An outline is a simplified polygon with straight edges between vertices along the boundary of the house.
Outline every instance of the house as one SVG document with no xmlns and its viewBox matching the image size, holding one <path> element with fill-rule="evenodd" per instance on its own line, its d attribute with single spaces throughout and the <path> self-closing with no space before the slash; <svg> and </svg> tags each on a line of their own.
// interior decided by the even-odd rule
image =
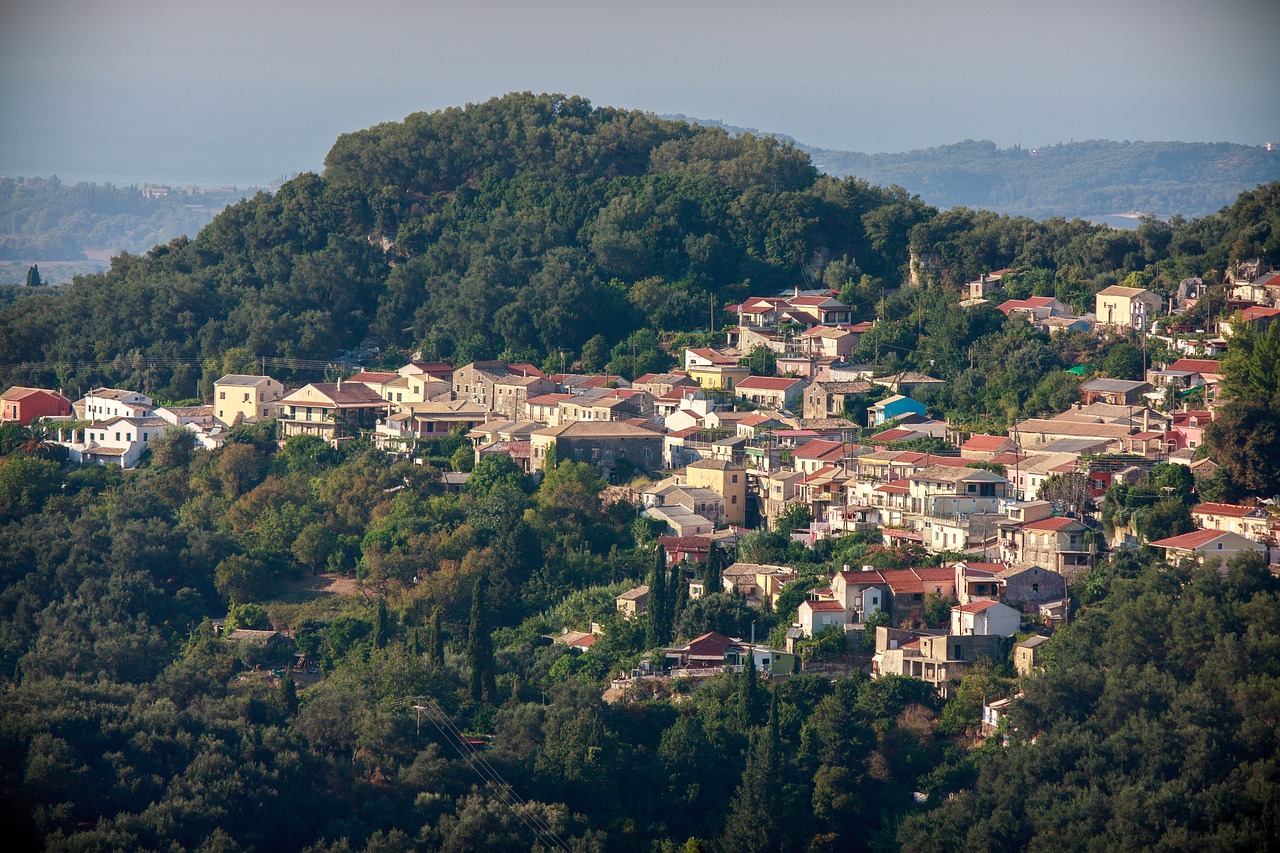
<svg viewBox="0 0 1280 853">
<path fill-rule="evenodd" d="M 647 604 L 649 596 L 649 585 L 641 585 L 625 591 L 615 598 L 617 611 L 623 614 L 625 618 L 631 619 L 643 614 L 647 611 Z"/>
<path fill-rule="evenodd" d="M 707 389 L 733 390 L 740 381 L 746 379 L 751 375 L 749 367 L 738 364 L 736 359 L 712 349 L 706 348 L 699 349 L 689 348 L 685 350 L 684 371 L 689 377 L 697 382 L 700 387 Z"/>
<path fill-rule="evenodd" d="M 510 374 L 492 382 L 492 408 L 495 413 L 511 419 L 519 418 L 528 399 L 555 392 L 557 388 L 556 384 L 544 376 L 529 374 Z"/>
<path fill-rule="evenodd" d="M 735 393 L 738 398 L 751 403 L 757 406 L 777 410 L 791 410 L 802 400 L 806 385 L 804 381 L 798 378 L 749 376 L 738 382 Z"/>
<path fill-rule="evenodd" d="M 490 411 L 494 410 L 495 401 L 494 385 L 512 374 L 505 362 L 493 360 L 471 362 L 455 370 L 452 378 L 454 397 L 458 400 L 466 400 L 484 407 Z"/>
<path fill-rule="evenodd" d="M 815 382 L 806 389 L 804 395 L 804 412 L 807 418 L 830 417 L 842 417 L 847 409 L 853 406 L 858 399 L 869 393 L 873 385 L 864 379 L 852 381 L 825 381 Z"/>
<path fill-rule="evenodd" d="M 1010 638 L 1019 629 L 1021 618 L 1018 611 L 997 601 L 991 600 L 982 600 L 951 607 L 951 635 L 956 636 L 981 635 L 991 635 Z"/>
<path fill-rule="evenodd" d="M 746 470 L 743 466 L 717 459 L 703 459 L 689 464 L 685 469 L 683 477 L 688 486 L 708 489 L 720 495 L 724 500 L 724 524 L 740 526 L 745 525 L 746 513 L 746 489 L 747 483 Z"/>
<path fill-rule="evenodd" d="M 150 443 L 172 424 L 162 418 L 151 416 L 141 417 L 117 417 L 93 422 L 87 425 L 71 429 L 59 429 L 56 443 L 66 447 L 71 462 L 117 465 L 125 469 L 132 468 L 139 462 Z"/>
<path fill-rule="evenodd" d="M 1016 673 L 1024 677 L 1029 676 L 1038 671 L 1043 666 L 1043 658 L 1042 645 L 1048 641 L 1048 637 L 1037 635 L 1015 644 L 1013 648 L 1013 661 Z"/>
<path fill-rule="evenodd" d="M 390 406 L 384 398 L 365 384 L 340 381 L 333 383 L 311 383 L 285 397 L 279 403 L 279 425 L 281 437 L 286 438 L 296 435 L 312 435 L 330 441 L 357 436 L 362 430 L 374 430 L 380 416 L 385 416 Z"/>
<path fill-rule="evenodd" d="M 954 686 L 976 660 L 983 658 L 994 660 L 1003 659 L 1007 651 L 1007 638 L 995 634 L 954 636 L 937 631 L 909 631 L 879 626 L 876 630 L 876 651 L 872 661 L 872 675 L 876 678 L 891 674 L 918 678 L 934 686 L 941 698 L 949 698 Z"/>
<path fill-rule="evenodd" d="M 93 390 L 73 406 L 82 419 L 96 422 L 118 417 L 135 418 L 145 418 L 150 416 L 154 409 L 152 398 L 137 392 L 101 387 Z"/>
<path fill-rule="evenodd" d="M 1003 698 L 983 703 L 981 711 L 981 729 L 983 735 L 989 737 L 998 733 L 1000 726 L 1006 717 L 1013 700 L 1012 698 Z"/>
<path fill-rule="evenodd" d="M 926 411 L 924 404 L 900 394 L 895 394 L 868 407 L 868 427 L 875 428 L 904 415 L 911 414 L 925 415 Z"/>
<path fill-rule="evenodd" d="M 1039 565 L 1070 578 L 1080 571 L 1093 566 L 1096 558 L 1094 551 L 1084 540 L 1089 528 L 1077 520 L 1069 517 L 1050 517 L 1023 523 L 1012 521 L 1000 525 L 1001 559 L 1009 565 Z"/>
<path fill-rule="evenodd" d="M 67 398 L 55 391 L 21 386 L 12 386 L 0 395 L 0 423 L 16 423 L 23 426 L 29 426 L 37 418 L 71 417 L 73 410 L 71 403 Z"/>
<path fill-rule="evenodd" d="M 537 472 L 543 469 L 548 449 L 554 444 L 558 459 L 591 462 L 599 468 L 606 479 L 611 478 L 620 466 L 628 470 L 654 471 L 661 465 L 663 446 L 663 434 L 659 431 L 625 422 L 576 421 L 558 426 L 539 429 L 530 434 L 533 471 Z"/>
<path fill-rule="evenodd" d="M 252 423 L 275 416 L 279 405 L 285 395 L 284 385 L 271 377 L 235 374 L 226 374 L 214 382 L 213 404 L 215 416 L 226 425 L 236 425 L 240 423 Z"/>
<path fill-rule="evenodd" d="M 1083 401 L 1086 405 L 1098 402 L 1128 406 L 1145 405 L 1144 395 L 1154 389 L 1149 382 L 1101 378 L 1096 378 L 1082 384 L 1081 389 Z"/>
<path fill-rule="evenodd" d="M 1146 289 L 1113 285 L 1098 292 L 1095 298 L 1097 322 L 1098 326 L 1122 329 L 1135 329 L 1143 333 L 1150 329 L 1153 319 L 1163 306 L 1163 298 Z"/>
<path fill-rule="evenodd" d="M 1008 316 L 1016 313 L 1025 315 L 1032 322 L 1041 321 L 1051 317 L 1060 318 L 1070 317 L 1072 313 L 1069 308 L 1054 297 L 1040 296 L 1020 300 L 1012 299 L 1006 301 L 997 306 L 997 310 Z"/>
<path fill-rule="evenodd" d="M 800 353 L 811 358 L 840 359 L 848 357 L 858 345 L 861 337 L 861 332 L 855 332 L 851 326 L 832 326 L 818 325 L 799 334 Z"/>
<path fill-rule="evenodd" d="M 1267 513 L 1259 507 L 1253 507 L 1207 502 L 1196 505 L 1191 511 L 1192 518 L 1202 529 L 1227 530 L 1258 541 L 1266 541 L 1271 525 L 1271 520 Z"/>
<path fill-rule="evenodd" d="M 418 360 L 413 360 L 397 370 L 398 375 L 406 377 L 420 377 L 452 384 L 454 369 L 451 365 L 441 362 L 429 362 Z"/>
<path fill-rule="evenodd" d="M 1058 605 L 1067 598 L 1066 581 L 1063 575 L 1035 565 L 1003 568 L 997 574 L 1004 586 L 1003 600 L 1011 606 L 1018 607 L 1025 612 L 1039 612 L 1044 606 Z"/>
<path fill-rule="evenodd" d="M 725 664 L 725 653 L 733 643 L 731 639 L 716 632 L 709 632 L 693 639 L 685 646 L 674 650 L 680 666 L 691 669 L 710 668 L 719 668 Z"/>
<path fill-rule="evenodd" d="M 1190 559 L 1203 564 L 1209 558 L 1219 559 L 1219 570 L 1225 573 L 1227 560 L 1242 552 L 1267 554 L 1267 546 L 1230 531 L 1206 530 L 1198 530 L 1193 532 L 1159 540 L 1148 543 L 1153 547 L 1163 549 L 1167 563 L 1175 564 L 1183 559 Z"/>
<path fill-rule="evenodd" d="M 685 485 L 676 482 L 676 478 L 669 478 L 646 488 L 640 495 L 644 507 L 682 507 L 690 512 L 703 517 L 717 527 L 725 526 L 726 502 L 724 497 L 712 489 Z"/>
<path fill-rule="evenodd" d="M 849 621 L 850 613 L 841 602 L 833 600 L 805 600 L 798 607 L 798 618 L 804 637 L 812 637 L 829 626 L 837 626 L 842 629 Z"/>
<path fill-rule="evenodd" d="M 978 434 L 974 434 L 960 446 L 961 458 L 968 460 L 989 461 L 998 453 L 1014 452 L 1019 449 L 1017 443 L 1007 436 L 998 436 Z"/>
</svg>

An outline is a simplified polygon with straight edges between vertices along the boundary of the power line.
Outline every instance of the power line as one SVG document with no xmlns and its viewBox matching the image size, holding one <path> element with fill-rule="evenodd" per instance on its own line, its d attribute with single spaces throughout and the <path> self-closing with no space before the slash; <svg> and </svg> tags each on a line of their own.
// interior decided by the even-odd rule
<svg viewBox="0 0 1280 853">
<path fill-rule="evenodd" d="M 393 706 L 400 707 L 413 702 L 411 707 L 420 714 L 425 710 L 429 720 L 460 756 L 494 793 L 499 800 L 510 809 L 515 816 L 540 839 L 559 849 L 571 851 L 570 847 L 540 815 L 514 789 L 467 739 L 432 697 L 405 697 L 392 702 Z"/>
</svg>

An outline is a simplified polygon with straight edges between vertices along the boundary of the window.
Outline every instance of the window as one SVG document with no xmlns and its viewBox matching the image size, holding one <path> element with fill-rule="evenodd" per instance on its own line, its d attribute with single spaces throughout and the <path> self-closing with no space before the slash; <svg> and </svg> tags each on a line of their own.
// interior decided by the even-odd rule
<svg viewBox="0 0 1280 853">
<path fill-rule="evenodd" d="M 731 482 L 735 484 L 738 483 L 738 475 L 734 474 L 733 476 L 732 474 Z"/>
<path fill-rule="evenodd" d="M 115 434 L 115 440 L 120 442 L 121 438 L 121 433 L 117 431 Z M 1220 544 L 1219 547 L 1221 547 Z"/>
<path fill-rule="evenodd" d="M 219 394 L 219 399 L 225 400 L 226 396 L 226 392 L 224 391 L 220 391 Z"/>
<path fill-rule="evenodd" d="M 738 498 L 737 495 L 733 495 L 731 499 L 731 503 L 735 506 L 738 502 Z"/>
<path fill-rule="evenodd" d="M 250 402 L 250 394 L 246 392 L 244 395 L 244 399 L 243 402 Z"/>
</svg>

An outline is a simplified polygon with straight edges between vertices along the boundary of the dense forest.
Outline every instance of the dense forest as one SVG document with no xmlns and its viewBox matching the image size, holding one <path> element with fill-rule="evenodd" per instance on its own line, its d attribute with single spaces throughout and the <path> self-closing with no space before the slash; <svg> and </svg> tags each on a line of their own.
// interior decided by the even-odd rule
<svg viewBox="0 0 1280 853">
<path fill-rule="evenodd" d="M 1228 572 L 1164 567 L 1145 549 L 1119 555 L 1076 582 L 1071 626 L 1053 634 L 1045 673 L 1018 681 L 1004 659 L 971 673 L 944 704 L 919 680 L 808 673 L 775 682 L 735 674 L 606 703 L 608 680 L 656 648 L 710 631 L 780 639 L 804 593 L 844 564 L 896 568 L 942 561 L 859 533 L 807 548 L 787 536 L 794 519 L 740 541 L 737 559 L 795 566 L 801 577 L 770 614 L 727 592 L 688 601 L 685 568 L 668 569 L 652 525 L 626 503 L 609 503 L 593 466 L 564 461 L 535 483 L 506 459 L 485 458 L 460 493 L 446 491 L 441 472 L 468 442 L 461 433 L 434 439 L 415 466 L 354 440 L 338 449 L 302 436 L 278 446 L 271 423 L 236 428 L 218 451 L 196 450 L 181 430 L 161 436 L 138 471 L 61 464 L 39 432 L 0 427 L 0 814 L 12 847 L 65 850 L 878 850 L 1049 848 L 1269 849 L 1277 835 L 1278 582 L 1259 561 L 1237 560 Z M 360 131 L 337 140 L 322 175 L 306 175 L 230 207 L 197 235 L 117 258 L 109 271 L 57 289 L 15 286 L 0 295 L 0 359 L 5 379 L 73 388 L 104 382 L 144 390 L 164 402 L 197 397 L 214 377 L 262 359 L 326 359 L 374 334 L 391 360 L 413 348 L 460 364 L 482 355 L 628 373 L 669 365 L 683 342 L 710 341 L 709 312 L 750 294 L 825 284 L 877 325 L 858 356 L 929 371 L 949 380 L 929 406 L 980 423 L 1056 408 L 1075 397 L 1079 379 L 1060 369 L 1092 360 L 1114 377 L 1140 371 L 1142 353 L 1130 344 L 1039 332 L 990 308 L 957 310 L 965 280 L 1006 266 L 1009 296 L 1052 295 L 1081 308 L 1107 283 L 1140 283 L 1168 293 L 1187 275 L 1218 285 L 1229 262 L 1257 256 L 1280 264 L 1280 184 L 1245 193 L 1223 213 L 1120 232 L 1074 220 L 1033 221 L 962 209 L 939 211 L 903 191 L 821 175 L 795 147 L 554 96 L 518 95 Z M 1280 325 L 1245 337 L 1224 363 L 1226 393 L 1238 397 L 1206 439 L 1245 488 L 1275 483 Z M 983 699 L 1023 691 L 1002 737 L 978 745 L 977 716 Z M 614 596 L 638 583 L 677 591 L 643 620 L 620 619 Z M 235 629 L 289 631 L 293 648 L 225 639 Z M 581 654 L 550 638 L 595 622 L 604 633 Z M 830 651 L 817 640 L 800 654 L 817 662 Z M 715 589 L 716 562 L 699 570 Z"/>
</svg>

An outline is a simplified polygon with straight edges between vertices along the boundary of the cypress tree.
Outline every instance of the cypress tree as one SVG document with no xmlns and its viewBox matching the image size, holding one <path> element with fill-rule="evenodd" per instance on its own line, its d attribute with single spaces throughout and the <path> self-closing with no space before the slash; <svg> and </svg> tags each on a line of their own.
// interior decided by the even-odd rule
<svg viewBox="0 0 1280 853">
<path fill-rule="evenodd" d="M 722 591 L 723 552 L 713 542 L 709 549 L 706 562 L 703 567 L 704 595 Z"/>
<path fill-rule="evenodd" d="M 26 275 L 26 286 L 31 287 L 39 287 L 43 285 L 42 279 L 37 265 L 33 264 L 29 268 Z"/>
<path fill-rule="evenodd" d="M 668 612 L 666 584 L 665 550 L 660 543 L 655 549 L 655 561 L 649 577 L 649 590 L 647 610 L 648 622 L 646 629 L 646 645 L 652 648 L 663 646 L 670 642 L 670 628 L 664 623 Z"/>
<path fill-rule="evenodd" d="M 496 692 L 496 683 L 491 636 L 485 609 L 485 595 L 487 588 L 487 578 L 482 575 L 474 584 L 468 646 L 471 665 L 471 673 L 470 686 L 472 698 L 476 701 L 492 701 Z"/>
<path fill-rule="evenodd" d="M 674 637 L 674 627 L 688 602 L 689 598 L 688 583 L 684 576 L 683 570 L 680 563 L 673 564 L 670 582 L 670 618 L 668 623 L 671 627 Z"/>
<path fill-rule="evenodd" d="M 774 690 L 767 727 L 752 737 L 750 750 L 740 785 L 735 793 L 720 845 L 722 849 L 755 853 L 780 850 L 783 842 L 783 830 L 780 812 L 782 779 L 779 772 L 782 764 L 776 692 Z"/>
<path fill-rule="evenodd" d="M 428 665 L 437 669 L 444 666 L 444 641 L 441 627 L 440 612 L 438 608 L 433 611 L 428 624 L 427 645 L 426 652 Z"/>
<path fill-rule="evenodd" d="M 293 679 L 291 667 L 286 667 L 284 676 L 281 682 L 281 700 L 287 715 L 292 716 L 297 712 L 298 704 L 296 685 Z"/>
</svg>

